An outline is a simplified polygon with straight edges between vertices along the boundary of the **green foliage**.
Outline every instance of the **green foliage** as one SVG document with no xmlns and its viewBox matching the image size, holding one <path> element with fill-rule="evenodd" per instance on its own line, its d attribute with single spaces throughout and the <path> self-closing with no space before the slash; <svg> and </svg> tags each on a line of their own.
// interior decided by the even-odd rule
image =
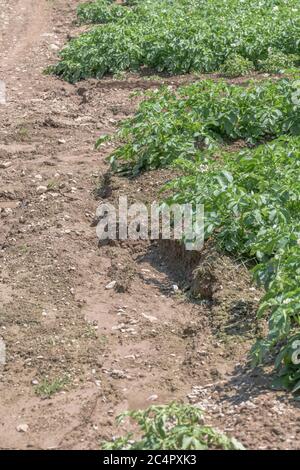
<svg viewBox="0 0 300 470">
<path fill-rule="evenodd" d="M 210 80 L 203 81 L 177 89 L 163 88 L 159 91 L 148 94 L 148 99 L 142 102 L 135 116 L 121 124 L 117 137 L 124 144 L 114 152 L 111 162 L 116 171 L 130 172 L 134 174 L 146 169 L 153 169 L 169 165 L 178 158 L 193 160 L 206 151 L 216 151 L 221 145 L 243 139 L 251 146 L 266 138 L 276 137 L 282 134 L 298 134 L 300 129 L 300 112 L 295 98 L 300 91 L 300 83 L 282 79 L 276 82 L 270 81 L 250 84 L 248 87 L 229 85 L 223 82 L 216 83 Z"/>
<path fill-rule="evenodd" d="M 250 66 L 250 60 L 257 69 L 259 61 L 267 60 L 270 50 L 278 51 L 284 55 L 299 54 L 300 18 L 299 0 L 259 0 L 254 1 L 226 0 L 149 0 L 130 2 L 130 6 L 118 5 L 111 5 L 104 0 L 99 1 L 78 7 L 78 15 L 81 22 L 102 24 L 70 41 L 61 52 L 61 61 L 49 70 L 71 82 L 90 77 L 101 77 L 105 74 L 129 70 L 138 70 L 145 66 L 155 71 L 175 74 L 195 71 L 203 73 L 218 71 L 228 59 L 231 70 L 237 71 L 228 58 L 238 55 L 242 72 Z"/>
<path fill-rule="evenodd" d="M 288 389 L 291 389 L 293 393 L 299 393 L 300 387 L 300 333 L 290 337 L 285 347 L 281 351 L 277 358 L 276 365 L 279 370 L 279 375 L 277 379 L 274 383 L 274 386 L 283 386 Z"/>
<path fill-rule="evenodd" d="M 100 23 L 104 24 L 124 17 L 128 14 L 130 14 L 130 10 L 121 5 L 113 3 L 113 0 L 98 0 L 94 2 L 80 4 L 77 9 L 77 15 L 80 23 L 87 23 L 85 24 L 94 23 Z"/>
<path fill-rule="evenodd" d="M 292 54 L 287 55 L 280 52 L 271 52 L 268 57 L 264 60 L 258 61 L 258 67 L 261 72 L 270 73 L 281 73 L 288 69 L 293 68 L 299 61 L 299 56 Z"/>
<path fill-rule="evenodd" d="M 246 75 L 254 71 L 255 69 L 253 62 L 237 54 L 228 57 L 225 61 L 220 68 L 220 72 L 225 76 L 231 78 Z"/>
<path fill-rule="evenodd" d="M 197 162 L 189 163 L 185 160 L 177 161 L 176 165 L 181 167 L 186 175 L 168 184 L 167 188 L 173 190 L 173 195 L 168 202 L 173 203 L 191 202 L 204 204 L 206 217 L 205 224 L 206 237 L 213 236 L 222 250 L 258 260 L 253 272 L 256 281 L 265 288 L 265 294 L 261 300 L 258 315 L 269 319 L 269 331 L 266 337 L 257 342 L 252 351 L 253 362 L 259 365 L 272 353 L 280 351 L 276 361 L 276 366 L 280 371 L 281 384 L 297 389 L 300 385 L 300 366 L 291 362 L 291 346 L 300 327 L 300 168 L 300 137 L 296 137 L 283 137 L 267 145 L 260 146 L 253 150 L 245 150 L 237 154 L 224 154 L 222 160 L 215 161 L 201 157 Z"/>
<path fill-rule="evenodd" d="M 119 424 L 125 417 L 129 417 L 135 421 L 139 428 L 137 438 L 132 434 L 128 434 L 111 442 L 107 442 L 102 445 L 103 450 L 204 450 L 213 449 L 236 450 L 244 450 L 243 446 L 233 438 L 230 438 L 208 426 L 203 425 L 202 412 L 200 409 L 190 405 L 172 403 L 168 405 L 152 406 L 144 410 L 131 411 L 123 414 L 118 418 Z"/>
</svg>

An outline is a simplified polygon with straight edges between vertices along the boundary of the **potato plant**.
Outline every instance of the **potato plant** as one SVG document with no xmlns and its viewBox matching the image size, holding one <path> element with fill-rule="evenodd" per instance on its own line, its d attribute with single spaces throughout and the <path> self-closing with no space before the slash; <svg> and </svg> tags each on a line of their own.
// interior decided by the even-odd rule
<svg viewBox="0 0 300 470">
<path fill-rule="evenodd" d="M 146 169 L 154 169 L 169 165 L 179 157 L 192 160 L 206 151 L 216 151 L 223 145 L 232 143 L 238 140 L 243 140 L 250 146 L 282 134 L 298 134 L 300 130 L 300 119 L 299 106 L 295 105 L 300 88 L 300 82 L 283 79 L 278 81 L 254 82 L 247 87 L 206 80 L 174 90 L 165 87 L 159 91 L 150 93 L 147 100 L 143 101 L 134 117 L 122 123 L 117 136 L 123 144 L 114 152 L 111 161 L 115 170 L 135 174 Z"/>
<path fill-rule="evenodd" d="M 279 370 L 280 383 L 296 391 L 300 388 L 300 365 L 291 361 L 292 345 L 300 330 L 300 114 L 300 81 L 282 79 L 275 81 L 253 82 L 247 86 L 229 85 L 224 82 L 203 81 L 174 90 L 166 87 L 151 94 L 140 106 L 135 116 L 122 124 L 117 136 L 123 143 L 112 155 L 111 162 L 115 171 L 136 174 L 142 171 L 172 165 L 179 168 L 185 175 L 165 186 L 173 195 L 167 203 L 204 203 L 206 217 L 205 224 L 206 237 L 213 237 L 221 250 L 256 261 L 253 271 L 254 280 L 265 289 L 265 294 L 261 300 L 258 315 L 268 319 L 269 333 L 255 344 L 252 350 L 253 363 L 260 364 L 276 355 L 275 367 Z M 224 150 L 236 140 L 244 142 L 245 149 L 239 153 Z"/>
<path fill-rule="evenodd" d="M 102 449 L 107 450 L 209 450 L 213 449 L 218 450 L 244 450 L 244 446 L 234 438 L 229 437 L 210 426 L 203 424 L 203 414 L 201 410 L 195 406 L 173 402 L 167 405 L 152 406 L 144 410 L 137 410 L 124 413 L 117 418 L 119 423 L 128 417 L 136 423 L 138 428 L 136 433 L 129 433 L 110 442 L 109 441 L 102 444 Z"/>
</svg>

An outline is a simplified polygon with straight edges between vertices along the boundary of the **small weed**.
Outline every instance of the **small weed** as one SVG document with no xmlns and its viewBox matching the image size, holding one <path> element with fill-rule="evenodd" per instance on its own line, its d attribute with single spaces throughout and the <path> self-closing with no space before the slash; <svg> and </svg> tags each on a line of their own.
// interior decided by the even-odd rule
<svg viewBox="0 0 300 470">
<path fill-rule="evenodd" d="M 65 387 L 69 382 L 69 378 L 65 376 L 66 377 L 60 378 L 58 378 L 51 381 L 48 379 L 44 379 L 41 384 L 36 387 L 35 389 L 35 393 L 42 398 L 50 398 L 50 397 L 64 389 Z"/>
<path fill-rule="evenodd" d="M 57 181 L 53 180 L 50 180 L 49 182 L 48 180 L 47 187 L 49 190 L 53 190 L 57 189 L 58 184 Z"/>
<path fill-rule="evenodd" d="M 20 246 L 19 249 L 22 254 L 24 254 L 28 253 L 29 249 L 29 247 L 25 244 L 24 244 Z"/>
<path fill-rule="evenodd" d="M 98 339 L 100 343 L 101 347 L 105 347 L 107 345 L 108 341 L 108 337 L 106 335 L 102 334 L 103 335 L 100 335 Z"/>
</svg>

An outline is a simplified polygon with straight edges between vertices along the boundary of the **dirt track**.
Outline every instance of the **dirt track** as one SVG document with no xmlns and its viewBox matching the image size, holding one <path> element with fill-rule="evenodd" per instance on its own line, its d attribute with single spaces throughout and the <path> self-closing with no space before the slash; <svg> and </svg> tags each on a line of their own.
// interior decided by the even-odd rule
<svg viewBox="0 0 300 470">
<path fill-rule="evenodd" d="M 121 410 L 146 406 L 152 403 L 162 403 L 177 399 L 187 399 L 206 408 L 207 420 L 242 441 L 249 448 L 300 448 L 300 406 L 286 394 L 270 392 L 268 376 L 247 369 L 247 353 L 253 341 L 253 324 L 248 325 L 244 313 L 254 308 L 259 294 L 252 288 L 248 273 L 242 266 L 225 258 L 217 260 L 220 272 L 218 291 L 212 303 L 201 305 L 189 301 L 183 293 L 173 294 L 172 284 L 184 285 L 177 263 L 169 262 L 156 245 L 132 244 L 98 247 L 95 228 L 91 226 L 98 203 L 93 192 L 101 175 L 107 171 L 105 160 L 110 151 L 109 145 L 101 152 L 94 151 L 94 142 L 99 135 L 113 132 L 117 122 L 133 112 L 137 102 L 129 98 L 132 91 L 158 85 L 133 76 L 124 82 L 111 79 L 83 83 L 73 86 L 42 74 L 44 68 L 55 61 L 57 52 L 69 36 L 77 33 L 73 23 L 77 1 L 0 0 L 0 77 L 7 85 L 7 106 L 0 106 L 0 333 L 7 347 L 7 364 L 0 367 L 0 449 L 35 448 L 98 449 L 101 441 L 117 433 L 113 419 Z M 164 172 L 130 181 L 113 178 L 111 198 L 128 193 L 151 198 L 158 180 L 165 180 Z M 43 399 L 37 391 L 45 381 L 63 380 L 64 388 L 49 399 Z M 110 281 L 117 279 L 127 292 L 120 293 L 104 288 Z M 16 431 L 20 423 L 28 426 L 27 432 Z"/>
</svg>

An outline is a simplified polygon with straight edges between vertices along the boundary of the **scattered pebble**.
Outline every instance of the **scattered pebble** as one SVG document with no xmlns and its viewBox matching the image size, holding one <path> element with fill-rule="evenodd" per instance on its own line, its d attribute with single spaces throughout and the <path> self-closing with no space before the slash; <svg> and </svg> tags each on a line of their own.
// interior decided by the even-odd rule
<svg viewBox="0 0 300 470">
<path fill-rule="evenodd" d="M 147 401 L 156 401 L 158 399 L 158 395 L 154 394 L 152 395 L 150 395 L 147 399 Z"/>
<path fill-rule="evenodd" d="M 42 194 L 46 192 L 47 192 L 47 187 L 45 186 L 38 186 L 36 190 L 36 191 L 38 194 Z"/>
<path fill-rule="evenodd" d="M 54 51 L 58 51 L 59 50 L 59 46 L 58 46 L 55 44 L 50 44 L 49 46 L 49 50 L 50 49 Z"/>
<path fill-rule="evenodd" d="M 143 313 L 141 313 L 143 317 L 151 322 L 154 322 L 158 320 L 157 318 L 151 315 L 148 315 L 142 312 Z"/>
<path fill-rule="evenodd" d="M 30 427 L 26 424 L 19 424 L 16 428 L 17 432 L 21 432 L 25 433 L 28 432 L 29 428 Z"/>
<path fill-rule="evenodd" d="M 0 161 L 0 167 L 1 169 L 5 169 L 9 168 L 12 164 L 13 163 L 9 161 L 7 162 L 3 162 L 1 163 Z"/>
</svg>

